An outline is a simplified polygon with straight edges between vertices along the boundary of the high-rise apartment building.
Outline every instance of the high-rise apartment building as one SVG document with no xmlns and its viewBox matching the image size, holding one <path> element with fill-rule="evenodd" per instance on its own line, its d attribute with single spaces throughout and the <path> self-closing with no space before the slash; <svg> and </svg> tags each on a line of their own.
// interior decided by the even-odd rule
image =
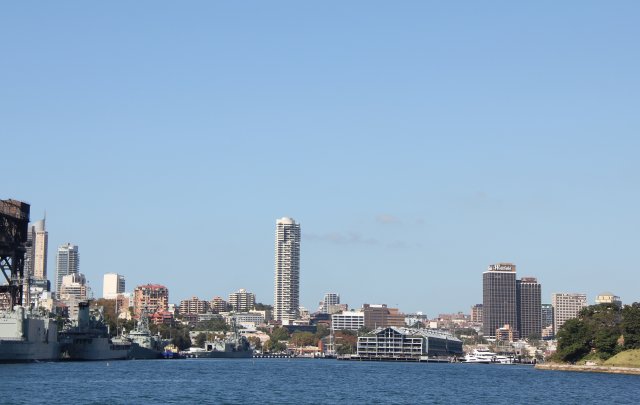
<svg viewBox="0 0 640 405">
<path fill-rule="evenodd" d="M 125 280 L 124 276 L 116 273 L 105 273 L 103 279 L 103 298 L 109 299 L 113 299 L 117 298 L 118 294 L 121 294 L 125 292 Z"/>
<path fill-rule="evenodd" d="M 72 274 L 77 274 L 79 271 L 79 257 L 78 246 L 68 243 L 58 247 L 57 253 L 56 274 L 56 293 L 59 293 L 63 277 Z"/>
<path fill-rule="evenodd" d="M 226 312 L 229 311 L 230 306 L 228 302 L 218 296 L 215 296 L 210 302 L 210 308 L 216 313 Z"/>
<path fill-rule="evenodd" d="M 566 321 L 577 317 L 582 308 L 587 307 L 587 299 L 586 294 L 578 293 L 554 293 L 552 296 L 552 304 L 554 311 L 554 331 L 556 335 L 561 327 Z"/>
<path fill-rule="evenodd" d="M 169 292 L 166 286 L 155 284 L 139 285 L 134 291 L 134 311 L 136 318 L 139 318 L 143 310 L 145 310 L 150 314 L 160 311 L 167 311 L 169 302 Z"/>
<path fill-rule="evenodd" d="M 544 328 L 551 326 L 553 326 L 554 322 L 553 304 L 542 304 L 541 307 L 541 327 Z"/>
<path fill-rule="evenodd" d="M 27 239 L 27 247 L 25 255 L 25 273 L 37 280 L 47 280 L 47 263 L 48 241 L 48 233 L 45 228 L 46 218 L 29 224 Z"/>
<path fill-rule="evenodd" d="M 244 289 L 241 289 L 236 292 L 229 294 L 229 303 L 233 311 L 240 312 L 247 312 L 253 309 L 255 305 L 255 294 L 248 292 Z"/>
<path fill-rule="evenodd" d="M 508 325 L 514 330 L 517 326 L 516 289 L 516 266 L 511 263 L 500 263 L 488 266 L 488 270 L 483 273 L 483 334 L 487 337 L 495 337 L 497 329 Z"/>
<path fill-rule="evenodd" d="M 534 277 L 524 277 L 516 281 L 516 289 L 517 317 L 518 315 L 517 328 L 518 332 L 521 338 L 535 337 L 540 338 L 542 333 L 541 320 L 541 286 Z"/>
<path fill-rule="evenodd" d="M 58 294 L 59 299 L 67 306 L 69 318 L 76 319 L 78 314 L 79 307 L 79 303 L 87 300 L 89 293 L 89 288 L 87 285 L 85 276 L 81 273 L 71 273 L 63 277 L 61 285 Z"/>
<path fill-rule="evenodd" d="M 180 303 L 179 310 L 180 314 L 184 315 L 187 314 L 203 314 L 207 312 L 210 307 L 209 302 L 205 300 L 201 300 L 195 296 L 190 299 L 186 300 L 182 300 Z"/>
<path fill-rule="evenodd" d="M 477 323 L 482 323 L 483 321 L 483 304 L 475 304 L 471 309 L 471 313 L 470 322 Z"/>
<path fill-rule="evenodd" d="M 299 298 L 300 270 L 300 249 L 301 233 L 300 226 L 291 218 L 284 217 L 276 220 L 275 255 L 274 305 L 273 310 L 273 316 L 276 321 L 280 321 L 284 324 L 288 324 L 299 317 Z"/>
<path fill-rule="evenodd" d="M 340 304 L 340 298 L 339 294 L 333 293 L 326 293 L 323 299 L 320 303 L 320 304 L 319 312 L 322 313 L 327 314 L 325 313 L 330 313 L 330 310 L 331 306 L 336 306 Z"/>
<path fill-rule="evenodd" d="M 541 304 L 541 317 L 542 339 L 552 339 L 554 336 L 554 321 L 553 306 L 550 304 Z"/>
</svg>

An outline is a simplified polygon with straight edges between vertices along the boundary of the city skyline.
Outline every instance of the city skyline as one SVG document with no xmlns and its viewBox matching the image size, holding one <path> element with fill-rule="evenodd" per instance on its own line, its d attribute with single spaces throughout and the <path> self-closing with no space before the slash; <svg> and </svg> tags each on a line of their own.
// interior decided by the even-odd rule
<svg viewBox="0 0 640 405">
<path fill-rule="evenodd" d="M 82 249 L 82 271 L 98 293 L 103 273 L 124 273 L 130 286 L 154 283 L 169 286 L 175 303 L 194 295 L 209 298 L 246 288 L 267 304 L 273 295 L 273 220 L 286 215 L 302 223 L 300 303 L 312 311 L 326 291 L 337 291 L 346 304 L 384 303 L 407 312 L 444 313 L 465 311 L 482 301 L 481 273 L 489 263 L 516 262 L 522 275 L 536 275 L 546 304 L 553 292 L 586 292 L 590 301 L 604 291 L 614 291 L 625 303 L 639 301 L 640 187 L 639 133 L 640 51 L 633 39 L 640 37 L 638 2 L 562 4 L 440 3 L 409 1 L 401 5 L 355 1 L 333 6 L 322 4 L 200 3 L 196 6 L 128 4 L 126 13 L 119 7 L 88 3 L 69 5 L 7 3 L 0 5 L 0 31 L 6 63 L 0 65 L 0 129 L 4 150 L 3 197 L 31 202 L 33 220 L 47 214 L 49 277 L 52 281 L 55 247 L 70 241 Z M 167 254 L 180 246 L 188 247 L 177 268 L 168 266 Z"/>
</svg>

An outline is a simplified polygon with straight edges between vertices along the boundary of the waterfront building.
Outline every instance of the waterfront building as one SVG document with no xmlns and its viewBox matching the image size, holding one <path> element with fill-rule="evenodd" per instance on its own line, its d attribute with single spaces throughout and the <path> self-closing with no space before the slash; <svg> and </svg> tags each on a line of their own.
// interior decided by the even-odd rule
<svg viewBox="0 0 640 405">
<path fill-rule="evenodd" d="M 300 248 L 301 234 L 300 225 L 291 218 L 284 217 L 276 220 L 275 249 L 275 268 L 274 291 L 274 301 L 273 314 L 274 320 L 282 322 L 282 324 L 288 324 L 299 317 L 299 305 L 300 261 Z"/>
<path fill-rule="evenodd" d="M 209 302 L 205 300 L 201 300 L 197 297 L 193 296 L 191 299 L 181 300 L 179 307 L 179 312 L 181 315 L 194 314 L 200 314 L 208 312 L 210 307 Z"/>
<path fill-rule="evenodd" d="M 211 310 L 217 313 L 227 312 L 229 310 L 230 306 L 227 301 L 218 296 L 215 296 L 210 302 L 210 306 Z"/>
<path fill-rule="evenodd" d="M 506 324 L 513 325 L 517 325 L 516 290 L 516 266 L 511 263 L 500 263 L 488 266 L 488 270 L 483 273 L 483 334 L 487 337 L 494 337 L 497 329 L 502 327 Z"/>
<path fill-rule="evenodd" d="M 333 293 L 326 293 L 323 299 L 320 303 L 319 313 L 329 313 L 331 306 L 336 306 L 340 304 L 340 298 L 339 294 Z"/>
<path fill-rule="evenodd" d="M 344 312 L 331 315 L 331 324 L 333 330 L 349 330 L 356 331 L 365 326 L 365 317 L 364 312 L 360 311 L 342 311 Z"/>
<path fill-rule="evenodd" d="M 595 300 L 595 304 L 612 304 L 616 305 L 620 307 L 622 306 L 622 302 L 619 296 L 617 296 L 614 294 L 610 292 L 603 292 L 597 296 Z"/>
<path fill-rule="evenodd" d="M 151 314 L 162 311 L 168 311 L 169 297 L 169 292 L 166 286 L 156 284 L 148 284 L 137 286 L 134 291 L 134 313 L 137 320 L 139 318 L 143 310 L 145 310 Z M 162 318 L 161 323 L 164 323 L 165 318 Z"/>
<path fill-rule="evenodd" d="M 47 280 L 47 265 L 48 243 L 48 233 L 45 228 L 46 217 L 43 219 L 29 224 L 27 236 L 27 244 L 24 263 L 25 265 L 25 273 L 36 280 Z"/>
<path fill-rule="evenodd" d="M 125 280 L 124 276 L 116 273 L 106 273 L 103 277 L 103 298 L 108 299 L 115 299 L 118 295 L 125 292 Z"/>
<path fill-rule="evenodd" d="M 256 299 L 254 293 L 248 292 L 244 289 L 239 289 L 239 290 L 229 295 L 229 303 L 233 311 L 242 312 L 247 312 L 253 309 L 255 305 Z"/>
<path fill-rule="evenodd" d="M 364 360 L 411 360 L 416 361 L 429 357 L 447 357 L 457 355 L 462 355 L 462 340 L 446 333 L 424 329 L 418 329 L 399 327 L 381 327 L 364 336 L 358 337 L 357 348 L 357 358 Z"/>
<path fill-rule="evenodd" d="M 563 324 L 570 319 L 576 318 L 582 309 L 587 306 L 587 299 L 586 294 L 580 293 L 554 293 L 552 296 L 552 303 L 554 314 L 554 331 L 556 335 Z"/>
<path fill-rule="evenodd" d="M 405 315 L 396 308 L 388 308 L 386 304 L 364 304 L 361 310 L 364 314 L 365 327 L 371 329 L 390 326 L 401 327 L 405 327 Z"/>
<path fill-rule="evenodd" d="M 79 257 L 78 246 L 67 242 L 66 244 L 59 246 L 57 251 L 56 270 L 56 293 L 59 294 L 62 283 L 63 276 L 79 273 Z"/>
<path fill-rule="evenodd" d="M 541 286 L 535 277 L 524 277 L 516 281 L 517 311 L 517 332 L 521 338 L 535 337 L 539 339 L 542 333 L 541 318 Z"/>
<path fill-rule="evenodd" d="M 471 309 L 471 316 L 470 321 L 473 323 L 482 323 L 483 321 L 483 304 L 475 304 Z"/>
</svg>

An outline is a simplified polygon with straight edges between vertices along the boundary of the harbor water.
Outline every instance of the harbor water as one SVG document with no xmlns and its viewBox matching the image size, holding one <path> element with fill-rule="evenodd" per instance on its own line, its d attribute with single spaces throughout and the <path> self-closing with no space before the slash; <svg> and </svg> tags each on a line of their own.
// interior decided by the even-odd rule
<svg viewBox="0 0 640 405">
<path fill-rule="evenodd" d="M 243 403 L 294 404 L 376 403 L 385 404 L 432 403 L 437 404 L 459 403 L 478 404 L 576 404 L 595 403 L 636 404 L 640 395 L 640 376 L 534 370 L 531 366 L 510 365 L 358 362 L 312 359 L 185 359 L 181 360 L 151 360 L 83 362 L 60 362 L 20 364 L 0 364 L 0 404 L 63 403 L 106 404 L 159 403 L 202 403 L 239 404 Z"/>
</svg>

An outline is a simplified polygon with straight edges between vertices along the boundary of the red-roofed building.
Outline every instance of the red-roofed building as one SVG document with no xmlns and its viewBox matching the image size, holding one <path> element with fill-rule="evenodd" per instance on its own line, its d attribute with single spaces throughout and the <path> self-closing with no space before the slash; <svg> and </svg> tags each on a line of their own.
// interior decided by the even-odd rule
<svg viewBox="0 0 640 405">
<path fill-rule="evenodd" d="M 165 311 L 168 309 L 169 299 L 169 294 L 168 290 L 165 286 L 156 284 L 139 285 L 134 291 L 134 309 L 135 317 L 138 318 L 143 310 L 147 310 L 147 313 L 152 314 L 161 311 Z"/>
<path fill-rule="evenodd" d="M 174 319 L 173 313 L 172 313 L 168 311 L 158 311 L 160 312 L 153 313 L 150 317 L 151 322 L 156 325 L 163 324 L 169 325 L 173 323 L 173 319 Z"/>
</svg>

